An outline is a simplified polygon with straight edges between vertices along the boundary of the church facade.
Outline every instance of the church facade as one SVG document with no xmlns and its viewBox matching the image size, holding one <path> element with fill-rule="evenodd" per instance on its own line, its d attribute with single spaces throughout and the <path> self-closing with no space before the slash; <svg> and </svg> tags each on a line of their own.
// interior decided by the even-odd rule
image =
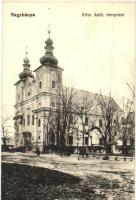
<svg viewBox="0 0 136 200">
<path fill-rule="evenodd" d="M 45 42 L 45 54 L 40 60 L 41 65 L 34 70 L 35 77 L 30 69 L 30 61 L 27 56 L 27 51 L 26 56 L 23 62 L 23 71 L 19 75 L 19 80 L 15 83 L 16 91 L 16 96 L 15 115 L 14 119 L 15 133 L 15 147 L 24 146 L 31 146 L 33 150 L 38 146 L 43 151 L 44 146 L 53 145 L 60 145 L 58 141 L 59 133 L 52 133 L 52 130 L 47 134 L 46 127 L 48 122 L 49 112 L 50 110 L 55 108 L 55 98 L 58 94 L 56 89 L 63 87 L 62 76 L 63 69 L 58 66 L 58 61 L 53 54 L 53 43 L 49 33 L 49 38 Z M 100 145 L 102 144 L 101 137 L 102 117 L 100 112 L 97 107 L 95 114 L 90 113 L 90 112 L 80 118 L 80 115 L 77 120 L 76 128 L 70 127 L 68 134 L 65 134 L 66 146 L 83 146 Z M 83 97 L 87 97 L 94 98 L 95 94 L 86 91 L 76 90 L 78 95 L 78 99 Z M 70 114 L 74 116 L 74 112 Z M 82 134 L 85 132 L 90 134 Z"/>
</svg>

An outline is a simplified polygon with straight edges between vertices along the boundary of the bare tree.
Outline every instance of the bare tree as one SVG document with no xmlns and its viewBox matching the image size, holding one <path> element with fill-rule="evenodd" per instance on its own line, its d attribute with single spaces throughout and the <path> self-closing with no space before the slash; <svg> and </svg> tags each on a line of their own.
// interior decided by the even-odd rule
<svg viewBox="0 0 136 200">
<path fill-rule="evenodd" d="M 130 143 L 131 150 L 135 149 L 134 148 L 134 124 L 135 126 L 134 121 L 134 112 L 133 107 L 134 109 L 133 101 L 128 99 L 127 100 L 125 104 L 124 106 L 123 104 L 124 109 L 123 107 L 124 112 L 122 117 L 121 130 L 119 134 L 119 138 L 122 142 L 122 153 L 127 154 L 129 149 L 128 146 L 128 140 Z"/>
<path fill-rule="evenodd" d="M 2 129 L 1 133 L 2 133 L 1 137 L 4 145 L 8 144 L 7 143 L 8 137 L 9 137 L 9 133 L 11 133 L 10 129 L 13 128 L 10 124 L 9 126 L 9 121 L 12 119 L 13 115 L 9 115 L 11 116 L 2 117 L 1 120 L 1 129 Z"/>
<path fill-rule="evenodd" d="M 100 93 L 101 94 L 97 95 L 98 107 L 99 105 L 103 121 L 102 130 L 101 135 L 102 133 L 102 139 L 104 144 L 106 148 L 106 151 L 110 153 L 111 151 L 111 144 L 115 142 L 115 139 L 120 130 L 120 122 L 121 110 L 117 104 L 111 96 L 111 94 L 108 96 L 104 96 Z"/>
<path fill-rule="evenodd" d="M 129 89 L 131 94 L 131 98 L 134 105 L 135 95 L 135 85 L 131 83 L 127 83 L 129 82 L 126 83 Z"/>
<path fill-rule="evenodd" d="M 56 144 L 61 146 L 65 146 L 66 144 L 66 137 L 69 131 L 70 127 L 69 118 L 70 120 L 70 115 L 72 114 L 73 100 L 75 93 L 74 89 L 72 88 L 62 87 L 62 86 L 58 88 L 57 89 L 56 94 L 51 97 L 51 101 L 52 101 L 54 105 L 53 106 L 51 102 L 51 106 L 48 112 L 49 113 L 46 113 L 44 117 L 46 118 L 46 123 L 44 123 L 44 127 L 46 131 L 47 137 L 48 138 L 44 139 L 44 143 L 54 143 L 53 140 L 53 135 L 56 135 Z"/>
<path fill-rule="evenodd" d="M 93 99 L 92 99 L 88 96 L 84 96 L 79 98 L 81 99 L 75 103 L 76 113 L 79 117 L 81 122 L 83 137 L 83 144 L 82 144 L 84 147 L 84 140 L 85 134 L 86 132 L 85 127 L 88 126 L 89 121 L 89 117 L 90 111 L 92 114 L 95 110 L 94 103 Z"/>
<path fill-rule="evenodd" d="M 127 99 L 125 103 L 124 105 L 123 103 L 124 116 L 122 118 L 122 128 L 120 132 L 120 138 L 122 141 L 123 146 L 122 151 L 122 153 L 128 153 L 128 146 L 127 144 L 129 140 L 130 145 L 132 152 L 134 149 L 134 128 L 135 124 L 134 119 L 135 113 L 134 115 L 135 110 L 134 112 L 135 96 L 135 85 L 131 83 L 127 83 L 129 82 L 126 83 L 130 91 L 131 97 L 131 99 Z"/>
<path fill-rule="evenodd" d="M 45 148 L 47 144 L 54 144 L 55 142 L 55 138 L 56 124 L 55 125 L 56 120 L 55 111 L 54 109 L 50 107 L 49 111 L 44 113 L 44 129 L 43 144 L 44 150 L 45 152 Z"/>
<path fill-rule="evenodd" d="M 73 110 L 73 103 L 74 97 L 76 94 L 75 90 L 73 89 L 75 88 L 62 87 L 59 96 L 59 101 L 57 111 L 57 120 L 58 130 L 60 130 L 60 144 L 63 146 L 67 145 L 66 144 L 66 137 L 68 131 L 69 133 L 70 124 L 69 122 L 71 114 L 72 114 Z"/>
</svg>

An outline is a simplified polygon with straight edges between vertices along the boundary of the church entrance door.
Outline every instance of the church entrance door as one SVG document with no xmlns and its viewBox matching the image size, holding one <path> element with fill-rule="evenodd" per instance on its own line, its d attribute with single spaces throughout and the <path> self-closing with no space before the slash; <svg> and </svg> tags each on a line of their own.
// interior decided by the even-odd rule
<svg viewBox="0 0 136 200">
<path fill-rule="evenodd" d="M 23 132 L 22 135 L 23 133 L 24 145 L 26 147 L 30 147 L 31 145 L 32 137 L 32 133 L 30 132 Z"/>
</svg>

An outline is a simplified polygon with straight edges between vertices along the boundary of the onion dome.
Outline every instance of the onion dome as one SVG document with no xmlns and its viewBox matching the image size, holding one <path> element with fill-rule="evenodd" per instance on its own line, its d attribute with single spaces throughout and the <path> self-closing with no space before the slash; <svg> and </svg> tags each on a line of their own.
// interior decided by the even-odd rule
<svg viewBox="0 0 136 200">
<path fill-rule="evenodd" d="M 25 57 L 23 61 L 25 62 L 23 63 L 29 64 L 30 62 L 29 58 Z"/>
<path fill-rule="evenodd" d="M 45 42 L 46 46 L 44 47 L 45 49 L 45 54 L 42 58 L 41 56 L 40 63 L 43 65 L 49 65 L 55 67 L 57 67 L 58 63 L 58 62 L 57 58 L 53 55 L 53 50 L 54 50 L 52 38 L 51 40 L 50 35 L 50 31 L 48 31 L 49 35 L 49 37 Z"/>
<path fill-rule="evenodd" d="M 23 60 L 24 63 L 23 64 L 24 67 L 23 72 L 20 73 L 19 76 L 20 79 L 26 79 L 28 77 L 34 78 L 34 77 L 30 69 L 30 65 L 31 67 L 30 62 L 30 61 L 28 57 L 27 56 L 28 52 L 26 50 L 26 56 Z"/>
</svg>

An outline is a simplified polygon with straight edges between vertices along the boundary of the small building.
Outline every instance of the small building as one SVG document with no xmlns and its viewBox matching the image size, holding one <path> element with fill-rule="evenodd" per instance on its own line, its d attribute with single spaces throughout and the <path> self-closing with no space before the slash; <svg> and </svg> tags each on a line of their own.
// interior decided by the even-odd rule
<svg viewBox="0 0 136 200">
<path fill-rule="evenodd" d="M 126 117 L 124 118 L 122 118 L 122 130 L 123 134 L 122 143 L 121 147 L 122 147 L 124 152 L 128 153 L 131 152 L 131 153 L 134 152 L 135 146 L 135 112 L 133 111 L 129 112 L 128 112 Z"/>
</svg>

